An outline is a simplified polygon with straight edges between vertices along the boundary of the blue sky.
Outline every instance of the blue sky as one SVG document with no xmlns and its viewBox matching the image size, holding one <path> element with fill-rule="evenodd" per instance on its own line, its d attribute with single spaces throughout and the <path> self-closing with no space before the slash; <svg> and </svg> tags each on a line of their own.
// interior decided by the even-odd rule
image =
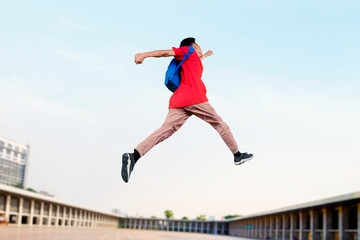
<svg viewBox="0 0 360 240">
<path fill-rule="evenodd" d="M 247 214 L 358 190 L 360 164 L 358 160 L 360 87 L 360 62 L 358 1 L 208 1 L 102 1 L 63 1 L 59 2 L 35 1 L 12 1 L 3 4 L 0 10 L 0 109 L 0 135 L 31 145 L 32 149 L 29 184 L 35 189 L 48 191 L 65 200 L 106 211 L 116 207 L 130 215 L 162 216 L 165 209 L 173 209 L 176 217 L 206 215 L 220 217 L 227 214 Z M 119 174 L 121 154 L 133 148 L 149 134 L 161 125 L 166 115 L 170 93 L 163 85 L 164 74 L 170 59 L 146 59 L 143 65 L 134 65 L 134 55 L 138 52 L 172 48 L 187 36 L 194 36 L 205 51 L 212 49 L 215 54 L 204 61 L 203 80 L 207 86 L 210 102 L 229 125 L 242 150 L 255 153 L 255 160 L 239 167 L 233 166 L 231 154 L 215 131 L 208 125 L 193 117 L 170 139 L 156 147 L 139 162 L 129 184 L 123 184 Z"/>
</svg>

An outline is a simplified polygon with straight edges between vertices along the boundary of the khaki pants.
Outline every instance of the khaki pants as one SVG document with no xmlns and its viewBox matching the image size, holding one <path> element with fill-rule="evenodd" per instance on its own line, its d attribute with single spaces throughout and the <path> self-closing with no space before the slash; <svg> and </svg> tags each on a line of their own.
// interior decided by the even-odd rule
<svg viewBox="0 0 360 240">
<path fill-rule="evenodd" d="M 220 135 L 232 153 L 238 152 L 238 147 L 236 142 L 228 126 L 216 112 L 209 102 L 202 103 L 179 108 L 170 109 L 163 125 L 148 137 L 135 148 L 142 157 L 152 148 L 159 143 L 170 137 L 174 133 L 183 125 L 190 116 L 194 115 L 200 118 L 210 124 Z"/>
</svg>

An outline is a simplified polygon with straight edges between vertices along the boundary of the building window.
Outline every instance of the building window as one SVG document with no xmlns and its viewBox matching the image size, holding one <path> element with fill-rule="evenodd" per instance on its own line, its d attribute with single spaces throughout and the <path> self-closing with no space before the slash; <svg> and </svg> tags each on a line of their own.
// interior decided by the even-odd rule
<svg viewBox="0 0 360 240">
<path fill-rule="evenodd" d="M 2 141 L 0 141 L 0 146 L 4 146 L 4 142 Z"/>
<path fill-rule="evenodd" d="M 9 144 L 6 146 L 10 149 L 12 149 L 12 145 L 10 144 Z"/>
<path fill-rule="evenodd" d="M 6 152 L 9 156 L 11 154 L 11 150 L 10 149 L 6 149 Z"/>
</svg>

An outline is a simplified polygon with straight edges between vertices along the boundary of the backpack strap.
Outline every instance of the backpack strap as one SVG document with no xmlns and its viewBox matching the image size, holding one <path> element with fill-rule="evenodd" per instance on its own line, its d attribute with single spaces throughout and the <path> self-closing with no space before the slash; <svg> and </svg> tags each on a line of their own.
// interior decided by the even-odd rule
<svg viewBox="0 0 360 240">
<path fill-rule="evenodd" d="M 187 52 L 186 54 L 182 47 L 179 48 L 184 52 L 184 57 L 183 59 L 177 67 L 175 71 L 175 72 L 179 69 L 181 65 L 190 55 L 191 54 L 194 52 L 194 48 L 191 46 L 189 46 L 188 54 Z"/>
<path fill-rule="evenodd" d="M 188 55 L 189 53 L 189 55 L 193 53 L 195 49 L 191 46 L 189 46 Z"/>
</svg>

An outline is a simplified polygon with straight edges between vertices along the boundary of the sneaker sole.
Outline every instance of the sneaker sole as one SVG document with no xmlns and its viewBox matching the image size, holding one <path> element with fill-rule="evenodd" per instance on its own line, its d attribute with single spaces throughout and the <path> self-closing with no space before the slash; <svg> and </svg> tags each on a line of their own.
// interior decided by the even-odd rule
<svg viewBox="0 0 360 240">
<path fill-rule="evenodd" d="M 241 160 L 239 163 L 235 163 L 235 165 L 240 165 L 252 159 L 253 159 L 253 155 L 252 157 Z"/>
<path fill-rule="evenodd" d="M 122 179 L 123 179 L 125 183 L 127 183 L 129 179 L 128 172 L 129 174 L 130 163 L 128 162 L 129 158 L 127 153 L 124 153 L 122 157 L 122 164 L 121 173 Z M 125 159 L 127 163 L 126 165 L 128 166 L 125 166 L 124 161 Z"/>
</svg>

